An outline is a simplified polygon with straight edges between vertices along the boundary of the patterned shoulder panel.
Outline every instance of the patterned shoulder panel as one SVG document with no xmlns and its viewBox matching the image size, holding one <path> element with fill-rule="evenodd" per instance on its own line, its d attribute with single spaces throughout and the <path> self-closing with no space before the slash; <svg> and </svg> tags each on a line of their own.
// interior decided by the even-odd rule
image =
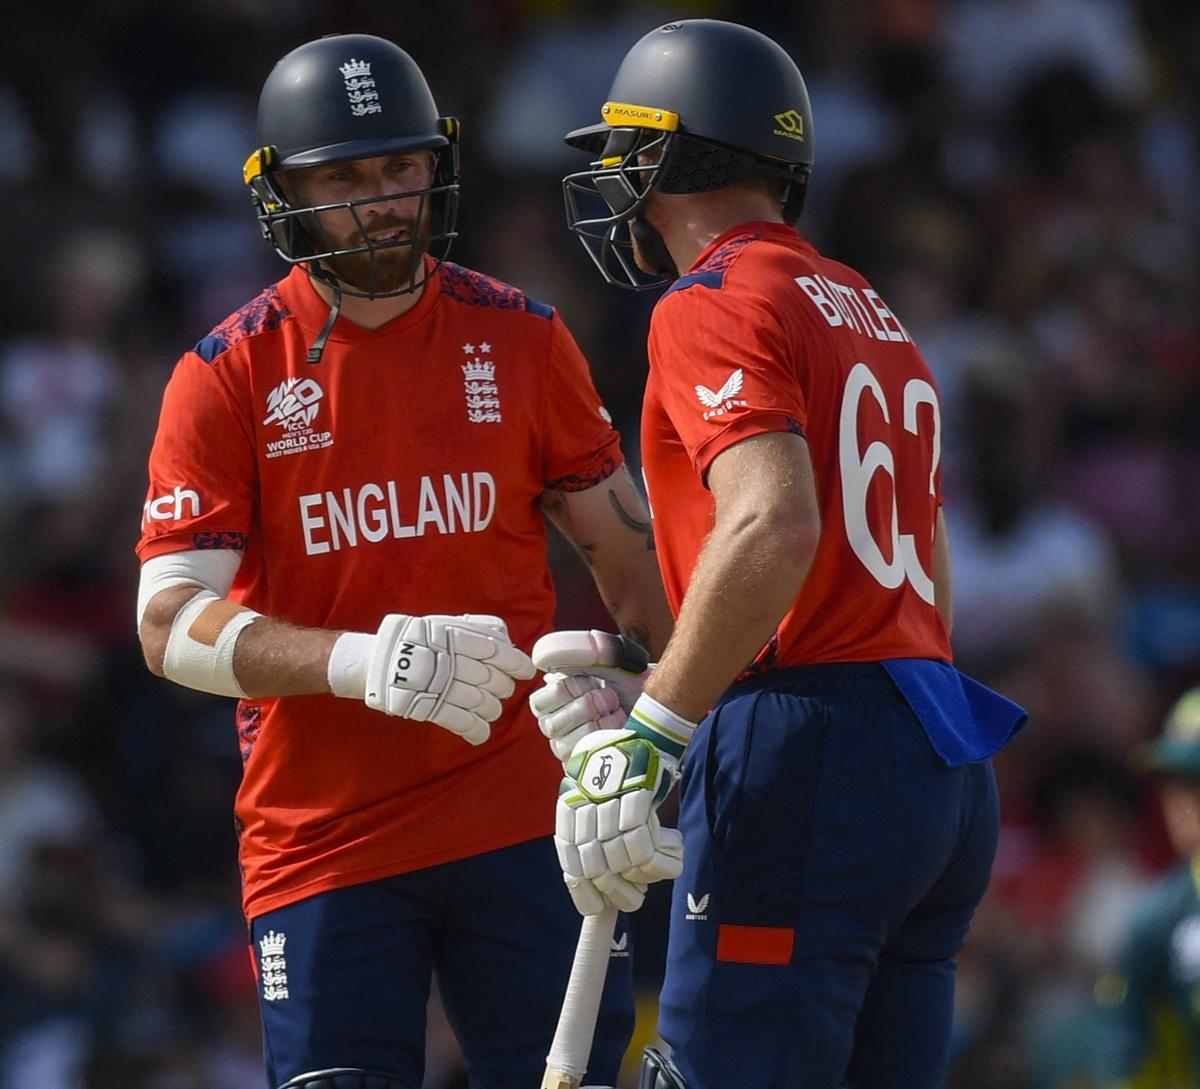
<svg viewBox="0 0 1200 1089">
<path fill-rule="evenodd" d="M 280 297 L 276 285 L 272 285 L 217 326 L 193 348 L 194 352 L 211 365 L 218 357 L 241 341 L 258 333 L 278 329 L 284 320 L 292 315 Z"/>
<path fill-rule="evenodd" d="M 695 270 L 677 279 L 663 294 L 664 299 L 673 293 L 695 286 L 701 286 L 711 289 L 718 290 L 723 286 L 725 273 L 749 244 L 759 240 L 763 237 L 761 233 L 747 233 L 734 238 L 719 247 Z"/>
<path fill-rule="evenodd" d="M 441 267 L 440 280 L 442 293 L 463 304 L 506 310 L 524 311 L 549 320 L 554 312 L 550 306 L 532 299 L 516 288 L 486 275 L 446 261 Z"/>
</svg>

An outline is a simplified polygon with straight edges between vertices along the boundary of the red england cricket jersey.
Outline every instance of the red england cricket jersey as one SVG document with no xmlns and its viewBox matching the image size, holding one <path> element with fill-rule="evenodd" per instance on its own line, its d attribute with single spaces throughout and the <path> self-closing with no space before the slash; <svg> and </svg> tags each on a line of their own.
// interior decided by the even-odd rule
<svg viewBox="0 0 1200 1089">
<path fill-rule="evenodd" d="M 552 626 L 554 603 L 539 496 L 547 489 L 581 490 L 598 484 L 621 465 L 620 450 L 580 353 L 557 314 L 507 285 L 447 263 L 427 283 L 416 307 L 375 331 L 339 319 L 317 366 L 305 358 L 329 312 L 300 268 L 217 327 L 180 360 L 166 390 L 153 452 L 139 557 L 197 548 L 245 549 L 231 597 L 260 612 L 304 626 L 374 632 L 385 613 L 492 613 L 505 619 L 514 642 L 525 649 Z M 439 726 L 383 716 L 359 702 L 327 696 L 241 700 L 236 715 L 245 771 L 236 802 L 246 914 L 250 917 L 327 889 L 422 868 L 551 833 L 554 797 L 561 770 L 526 708 L 527 684 L 508 700 L 488 742 L 476 749 Z"/>
<path fill-rule="evenodd" d="M 663 296 L 652 315 L 649 344 L 650 367 L 642 423 L 642 453 L 660 563 L 670 605 L 677 614 L 715 510 L 703 480 L 720 452 L 755 434 L 788 430 L 806 437 L 814 468 L 822 525 L 815 561 L 800 593 L 756 663 L 761 667 L 918 657 L 950 661 L 950 643 L 933 602 L 932 545 L 940 495 L 938 398 L 930 372 L 901 323 L 861 275 L 822 256 L 792 229 L 781 224 L 751 223 L 722 234 Z"/>
</svg>

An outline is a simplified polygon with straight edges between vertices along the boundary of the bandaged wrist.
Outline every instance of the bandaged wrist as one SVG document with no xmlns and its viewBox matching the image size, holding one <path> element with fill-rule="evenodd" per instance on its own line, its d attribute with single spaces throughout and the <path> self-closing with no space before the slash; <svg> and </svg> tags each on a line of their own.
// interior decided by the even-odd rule
<svg viewBox="0 0 1200 1089">
<path fill-rule="evenodd" d="M 163 675 L 178 684 L 213 694 L 243 698 L 247 695 L 237 680 L 233 664 L 237 640 L 243 630 L 262 615 L 207 590 L 201 590 L 179 610 L 172 624 L 163 660 Z"/>
<path fill-rule="evenodd" d="M 344 632 L 337 639 L 331 651 L 327 667 L 327 676 L 330 690 L 333 695 L 344 698 L 365 699 L 366 689 L 366 678 L 376 639 L 375 635 L 356 632 Z"/>
<path fill-rule="evenodd" d="M 679 761 L 698 724 L 683 718 L 651 697 L 644 693 L 639 696 L 630 713 L 627 726 L 648 740 L 663 752 Z"/>
</svg>

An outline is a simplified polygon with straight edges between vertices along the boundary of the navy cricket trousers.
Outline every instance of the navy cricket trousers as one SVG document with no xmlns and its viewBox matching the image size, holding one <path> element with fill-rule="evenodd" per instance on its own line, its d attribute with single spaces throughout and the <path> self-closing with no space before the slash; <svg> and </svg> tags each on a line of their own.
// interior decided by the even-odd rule
<svg viewBox="0 0 1200 1089">
<path fill-rule="evenodd" d="M 942 1085 L 951 1025 L 955 958 L 988 882 L 998 835 L 998 803 L 990 761 L 951 768 L 936 755 L 921 725 L 880 664 L 798 666 L 734 686 L 700 726 L 684 759 L 680 821 L 686 857 L 673 897 L 660 1029 L 691 1089 L 931 1089 Z"/>
<path fill-rule="evenodd" d="M 435 867 L 323 893 L 259 916 L 252 922 L 252 952 L 258 972 L 268 1084 L 273 1089 L 299 1074 L 341 1066 L 391 1073 L 403 1085 L 419 1089 L 423 1080 L 427 1000 L 434 974 L 447 1016 L 461 1046 L 472 1089 L 512 1089 L 539 1084 L 566 986 L 581 921 L 564 886 L 551 838 L 542 838 Z M 589 1066 L 589 1081 L 613 1085 L 633 1029 L 632 972 L 625 918 L 621 917 Z"/>
</svg>

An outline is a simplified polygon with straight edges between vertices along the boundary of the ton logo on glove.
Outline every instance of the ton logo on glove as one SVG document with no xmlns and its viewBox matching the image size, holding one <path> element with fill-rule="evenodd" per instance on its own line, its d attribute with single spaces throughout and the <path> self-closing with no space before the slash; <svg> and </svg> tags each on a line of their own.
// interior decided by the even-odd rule
<svg viewBox="0 0 1200 1089">
<path fill-rule="evenodd" d="M 408 684 L 410 680 L 408 673 L 412 666 L 412 656 L 416 648 L 412 643 L 405 643 L 400 649 L 397 661 L 393 684 L 397 685 Z"/>
</svg>

